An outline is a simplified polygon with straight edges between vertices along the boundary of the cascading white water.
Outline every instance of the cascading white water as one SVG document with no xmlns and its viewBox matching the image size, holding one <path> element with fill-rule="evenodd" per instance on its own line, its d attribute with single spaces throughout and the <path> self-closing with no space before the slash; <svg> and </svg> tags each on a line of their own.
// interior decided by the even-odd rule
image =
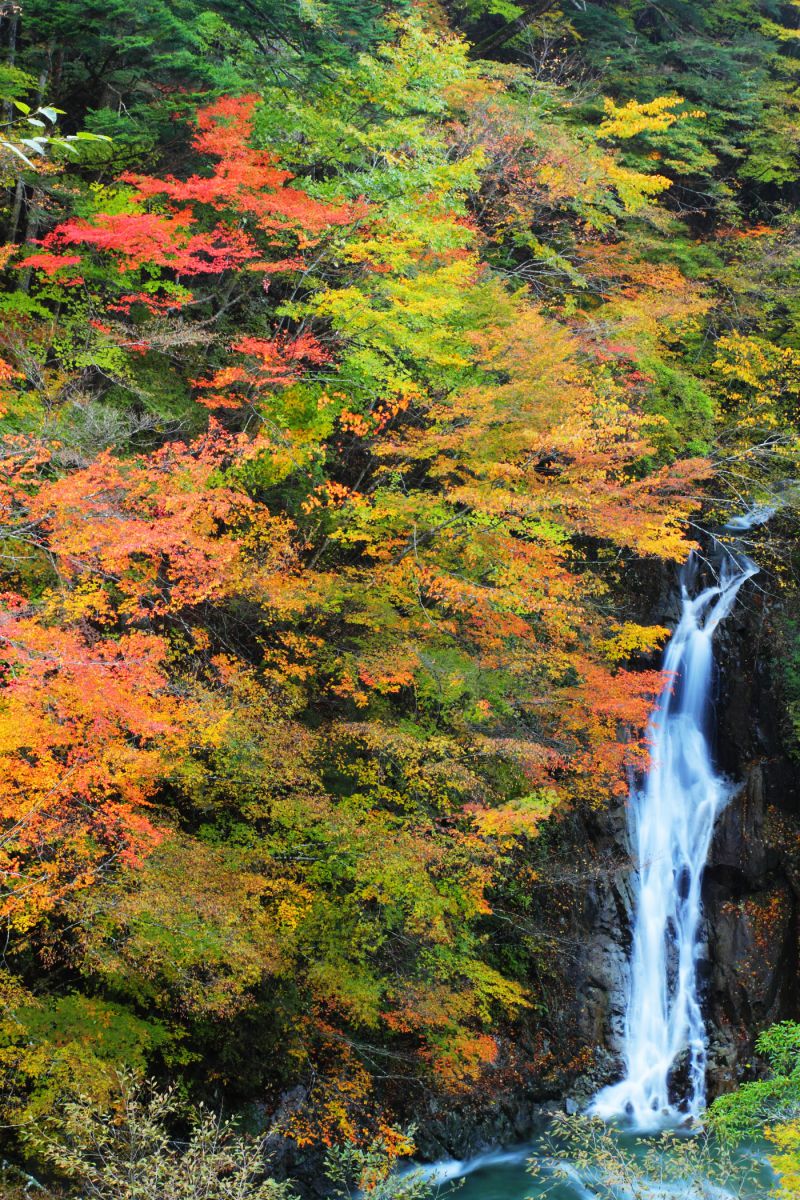
<svg viewBox="0 0 800 1200">
<path fill-rule="evenodd" d="M 758 570 L 746 556 L 727 551 L 716 583 L 692 595 L 698 574 L 696 560 L 691 556 L 681 573 L 682 615 L 665 652 L 664 667 L 669 677 L 647 729 L 652 761 L 642 787 L 632 788 L 629 800 L 629 831 L 636 869 L 634 880 L 635 915 L 624 1037 L 625 1078 L 598 1093 L 589 1112 L 608 1120 L 622 1117 L 644 1131 L 700 1114 L 705 1100 L 705 1031 L 698 995 L 698 932 L 701 914 L 701 883 L 716 818 L 731 790 L 715 770 L 706 730 L 713 678 L 712 637 L 719 623 L 730 613 L 741 585 Z M 677 1105 L 670 1101 L 670 1076 L 679 1066 L 686 1094 Z M 748 524 L 738 523 L 736 532 L 761 522 L 756 515 Z"/>
</svg>

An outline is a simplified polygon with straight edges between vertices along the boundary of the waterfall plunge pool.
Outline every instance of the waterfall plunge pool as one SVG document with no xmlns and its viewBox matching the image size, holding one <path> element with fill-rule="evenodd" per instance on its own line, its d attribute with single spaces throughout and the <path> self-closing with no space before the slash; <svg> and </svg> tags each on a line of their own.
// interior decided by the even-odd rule
<svg viewBox="0 0 800 1200">
<path fill-rule="evenodd" d="M 414 1169 L 434 1185 L 437 1200 L 554 1200 L 766 1200 L 774 1194 L 777 1181 L 762 1146 L 749 1142 L 732 1153 L 716 1152 L 709 1142 L 700 1147 L 694 1134 L 674 1135 L 668 1144 L 658 1138 L 609 1127 L 594 1147 L 547 1133 L 525 1145 L 483 1153 L 466 1160 L 448 1160 Z"/>
</svg>

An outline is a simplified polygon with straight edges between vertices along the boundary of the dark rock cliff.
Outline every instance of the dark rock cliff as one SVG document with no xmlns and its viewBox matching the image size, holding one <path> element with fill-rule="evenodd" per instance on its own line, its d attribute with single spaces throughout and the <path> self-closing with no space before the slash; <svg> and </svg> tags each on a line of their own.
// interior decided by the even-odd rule
<svg viewBox="0 0 800 1200">
<path fill-rule="evenodd" d="M 800 876 L 796 851 L 800 845 L 800 766 L 787 735 L 776 629 L 781 604 L 767 577 L 761 575 L 745 587 L 739 604 L 718 635 L 717 759 L 720 767 L 739 787 L 719 819 L 705 879 L 705 907 L 708 956 L 705 995 L 710 1031 L 709 1086 L 712 1094 L 732 1087 L 748 1070 L 755 1034 L 775 1020 L 799 1017 L 798 936 L 800 929 Z"/>
</svg>

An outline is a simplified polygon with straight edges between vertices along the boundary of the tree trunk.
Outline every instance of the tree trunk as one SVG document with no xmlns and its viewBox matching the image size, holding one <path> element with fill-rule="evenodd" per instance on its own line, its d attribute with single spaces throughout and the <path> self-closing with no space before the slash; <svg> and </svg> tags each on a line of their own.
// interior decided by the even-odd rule
<svg viewBox="0 0 800 1200">
<path fill-rule="evenodd" d="M 473 55 L 483 57 L 499 49 L 519 33 L 523 32 L 528 25 L 536 18 L 555 7 L 556 0 L 532 0 L 524 5 L 525 11 L 518 17 L 502 26 L 497 30 L 472 47 Z"/>
</svg>

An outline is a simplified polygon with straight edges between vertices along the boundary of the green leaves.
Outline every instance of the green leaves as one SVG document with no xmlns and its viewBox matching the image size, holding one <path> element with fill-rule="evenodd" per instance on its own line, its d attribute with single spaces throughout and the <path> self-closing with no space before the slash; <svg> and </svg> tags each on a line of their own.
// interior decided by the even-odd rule
<svg viewBox="0 0 800 1200">
<path fill-rule="evenodd" d="M 709 1114 L 712 1127 L 717 1135 L 725 1141 L 735 1144 L 744 1139 L 762 1136 L 765 1128 L 795 1122 L 800 1118 L 800 1025 L 789 1020 L 774 1025 L 758 1035 L 756 1050 L 767 1058 L 772 1072 L 768 1078 L 745 1083 L 736 1090 L 715 1100 Z"/>
<path fill-rule="evenodd" d="M 110 138 L 104 135 L 83 131 L 68 135 L 57 133 L 56 127 L 59 115 L 63 115 L 63 110 L 50 106 L 44 106 L 34 109 L 16 97 L 11 103 L 22 115 L 24 120 L 3 127 L 4 137 L 0 138 L 0 151 L 4 150 L 20 159 L 29 167 L 36 170 L 36 165 L 24 151 L 44 158 L 53 149 L 63 150 L 78 157 L 80 143 L 110 143 Z M 41 129 L 46 132 L 34 136 L 30 128 Z"/>
</svg>

